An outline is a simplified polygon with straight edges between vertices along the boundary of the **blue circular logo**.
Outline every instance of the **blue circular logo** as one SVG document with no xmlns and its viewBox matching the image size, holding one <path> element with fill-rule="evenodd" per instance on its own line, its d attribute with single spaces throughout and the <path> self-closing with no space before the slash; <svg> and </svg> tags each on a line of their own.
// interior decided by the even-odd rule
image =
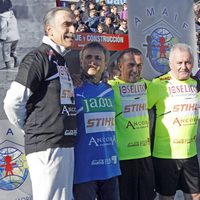
<svg viewBox="0 0 200 200">
<path fill-rule="evenodd" d="M 150 62 L 152 66 L 156 71 L 161 73 L 165 73 L 169 71 L 169 67 L 168 60 L 170 48 L 172 47 L 174 43 L 176 43 L 175 38 L 166 28 L 160 27 L 156 29 L 155 29 L 150 35 L 146 36 L 146 40 L 147 44 L 142 45 L 145 46 L 147 48 L 147 52 L 146 57 L 148 57 Z"/>
</svg>

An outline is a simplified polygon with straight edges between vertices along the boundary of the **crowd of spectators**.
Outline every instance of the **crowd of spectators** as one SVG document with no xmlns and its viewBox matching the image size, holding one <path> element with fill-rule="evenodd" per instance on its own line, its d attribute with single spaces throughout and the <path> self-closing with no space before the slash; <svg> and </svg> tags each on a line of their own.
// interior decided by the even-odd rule
<svg viewBox="0 0 200 200">
<path fill-rule="evenodd" d="M 120 6 L 114 5 L 107 5 L 105 0 L 101 0 L 97 3 L 93 0 L 79 0 L 78 4 L 73 2 L 69 4 L 70 9 L 73 11 L 76 17 L 77 24 L 76 28 L 76 32 L 96 33 L 105 34 L 128 34 L 128 10 L 127 3 L 122 3 L 124 4 Z M 200 61 L 200 0 L 196 0 L 198 1 L 194 1 L 195 22 L 196 26 L 196 32 L 198 49 L 199 59 L 199 63 Z"/>
<path fill-rule="evenodd" d="M 200 42 L 200 1 L 199 1 L 195 3 L 194 6 L 195 20 L 196 31 L 196 35 L 198 43 L 199 46 Z"/>
<path fill-rule="evenodd" d="M 194 7 L 195 21 L 196 32 L 197 44 L 198 61 L 199 67 L 200 65 L 200 1 L 198 1 L 194 3 Z"/>
<path fill-rule="evenodd" d="M 70 9 L 73 11 L 76 17 L 77 24 L 76 29 L 77 32 L 97 33 L 106 34 L 128 34 L 128 28 L 127 24 L 128 18 L 128 14 L 127 3 L 125 3 L 121 6 L 113 5 L 107 5 L 105 0 L 101 0 L 98 4 L 93 0 L 85 1 L 87 0 L 81 0 L 77 3 L 73 3 L 69 4 Z"/>
</svg>

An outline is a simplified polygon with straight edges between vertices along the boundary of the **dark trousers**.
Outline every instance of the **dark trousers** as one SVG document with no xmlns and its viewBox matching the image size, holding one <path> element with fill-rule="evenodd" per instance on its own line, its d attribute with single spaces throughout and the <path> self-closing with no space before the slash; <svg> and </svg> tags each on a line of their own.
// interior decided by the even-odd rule
<svg viewBox="0 0 200 200">
<path fill-rule="evenodd" d="M 104 180 L 93 181 L 77 184 L 74 185 L 74 199 L 77 200 L 95 200 L 97 197 L 97 200 L 120 200 L 119 195 L 118 179 L 119 178 L 115 177 L 113 178 L 112 178 Z"/>
</svg>

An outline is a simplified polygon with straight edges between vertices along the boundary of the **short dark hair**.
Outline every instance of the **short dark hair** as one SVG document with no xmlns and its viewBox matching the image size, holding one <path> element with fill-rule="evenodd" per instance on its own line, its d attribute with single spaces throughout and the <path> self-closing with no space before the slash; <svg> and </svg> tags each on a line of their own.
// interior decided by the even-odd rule
<svg viewBox="0 0 200 200">
<path fill-rule="evenodd" d="M 110 14 L 108 14 L 104 17 L 106 18 L 110 18 L 112 21 L 112 15 Z"/>
<path fill-rule="evenodd" d="M 121 60 L 124 55 L 124 54 L 129 53 L 134 54 L 132 55 L 137 55 L 141 56 L 142 54 L 142 53 L 139 49 L 135 48 L 130 48 L 126 49 L 122 51 L 121 52 L 119 56 L 118 55 L 117 63 L 120 63 Z"/>
<path fill-rule="evenodd" d="M 105 56 L 105 61 L 108 62 L 109 58 L 109 51 L 102 45 L 98 42 L 91 42 L 87 44 L 82 48 L 82 51 L 81 49 L 79 56 L 80 54 L 80 59 L 84 58 L 83 57 L 83 54 L 85 50 L 90 48 L 93 49 L 100 49 L 102 52 L 103 50 L 103 52 Z"/>
</svg>

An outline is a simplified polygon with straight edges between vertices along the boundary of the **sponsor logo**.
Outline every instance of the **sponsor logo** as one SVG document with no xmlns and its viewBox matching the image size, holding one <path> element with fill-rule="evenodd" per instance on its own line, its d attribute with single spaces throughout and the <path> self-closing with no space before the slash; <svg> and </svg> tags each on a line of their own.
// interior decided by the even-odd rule
<svg viewBox="0 0 200 200">
<path fill-rule="evenodd" d="M 196 136 L 192 137 L 194 138 L 186 139 L 175 139 L 174 138 L 173 143 L 178 144 L 189 144 L 195 142 L 196 142 Z"/>
<path fill-rule="evenodd" d="M 138 129 L 145 128 L 149 127 L 149 122 L 147 121 L 137 121 L 139 122 L 135 121 L 134 122 L 128 121 L 127 126 L 126 124 L 126 128 Z"/>
<path fill-rule="evenodd" d="M 117 156 L 111 156 L 110 158 L 100 159 L 93 160 L 91 161 L 91 165 L 104 165 L 117 164 Z"/>
<path fill-rule="evenodd" d="M 115 131 L 115 117 L 114 119 L 115 113 L 113 112 L 98 112 L 94 113 L 92 112 L 90 113 L 85 113 L 84 117 L 85 123 L 86 134 L 87 133 L 91 133 L 104 132 Z"/>
<path fill-rule="evenodd" d="M 114 117 L 106 117 L 104 118 L 98 118 L 92 119 L 88 119 L 86 127 L 88 128 L 95 127 L 101 127 L 105 126 L 106 127 L 110 126 L 114 126 L 115 122 L 115 121 Z"/>
<path fill-rule="evenodd" d="M 88 99 L 84 99 L 83 102 L 84 111 L 87 112 L 93 112 L 98 111 L 96 112 L 106 111 L 113 110 L 113 103 L 111 99 L 109 98 L 103 98 L 99 97 L 101 98 L 94 98 Z"/>
<path fill-rule="evenodd" d="M 173 125 L 184 126 L 192 125 L 196 125 L 198 122 L 198 116 L 194 117 L 192 117 L 180 118 L 176 117 L 173 122 Z"/>
<path fill-rule="evenodd" d="M 150 144 L 150 138 L 148 138 L 148 139 L 140 141 L 130 142 L 129 142 L 127 146 L 129 147 L 133 147 L 144 146 L 149 146 Z"/>
<path fill-rule="evenodd" d="M 64 136 L 65 135 L 72 136 L 76 136 L 77 134 L 77 130 L 65 130 Z"/>
<path fill-rule="evenodd" d="M 62 107 L 62 111 L 61 114 L 67 114 L 69 116 L 75 116 L 76 114 L 76 110 L 75 105 L 69 106 L 70 105 L 65 105 Z"/>
<path fill-rule="evenodd" d="M 146 103 L 141 103 L 143 104 L 136 104 L 126 105 L 124 108 L 124 113 L 130 112 L 141 111 L 147 110 L 146 105 Z"/>
<path fill-rule="evenodd" d="M 185 95 L 195 95 L 197 94 L 197 90 L 196 85 L 178 85 L 174 86 L 168 86 L 168 90 L 170 95 L 172 96 Z"/>
<path fill-rule="evenodd" d="M 95 145 L 96 147 L 99 146 L 106 146 L 113 145 L 117 142 L 116 141 L 114 134 L 113 136 L 107 137 L 101 137 L 97 138 L 91 137 L 89 141 L 88 145 Z"/>
<path fill-rule="evenodd" d="M 173 110 L 173 112 L 177 112 L 192 111 L 197 111 L 198 109 L 198 104 L 194 103 L 190 103 L 192 104 L 182 104 L 174 105 Z"/>
<path fill-rule="evenodd" d="M 135 95 L 139 95 L 146 94 L 146 88 L 145 84 L 144 84 L 138 83 L 140 84 L 133 84 L 119 85 L 119 88 L 120 94 L 123 98 L 123 96 L 127 96 L 131 95 L 131 96 Z"/>
</svg>

